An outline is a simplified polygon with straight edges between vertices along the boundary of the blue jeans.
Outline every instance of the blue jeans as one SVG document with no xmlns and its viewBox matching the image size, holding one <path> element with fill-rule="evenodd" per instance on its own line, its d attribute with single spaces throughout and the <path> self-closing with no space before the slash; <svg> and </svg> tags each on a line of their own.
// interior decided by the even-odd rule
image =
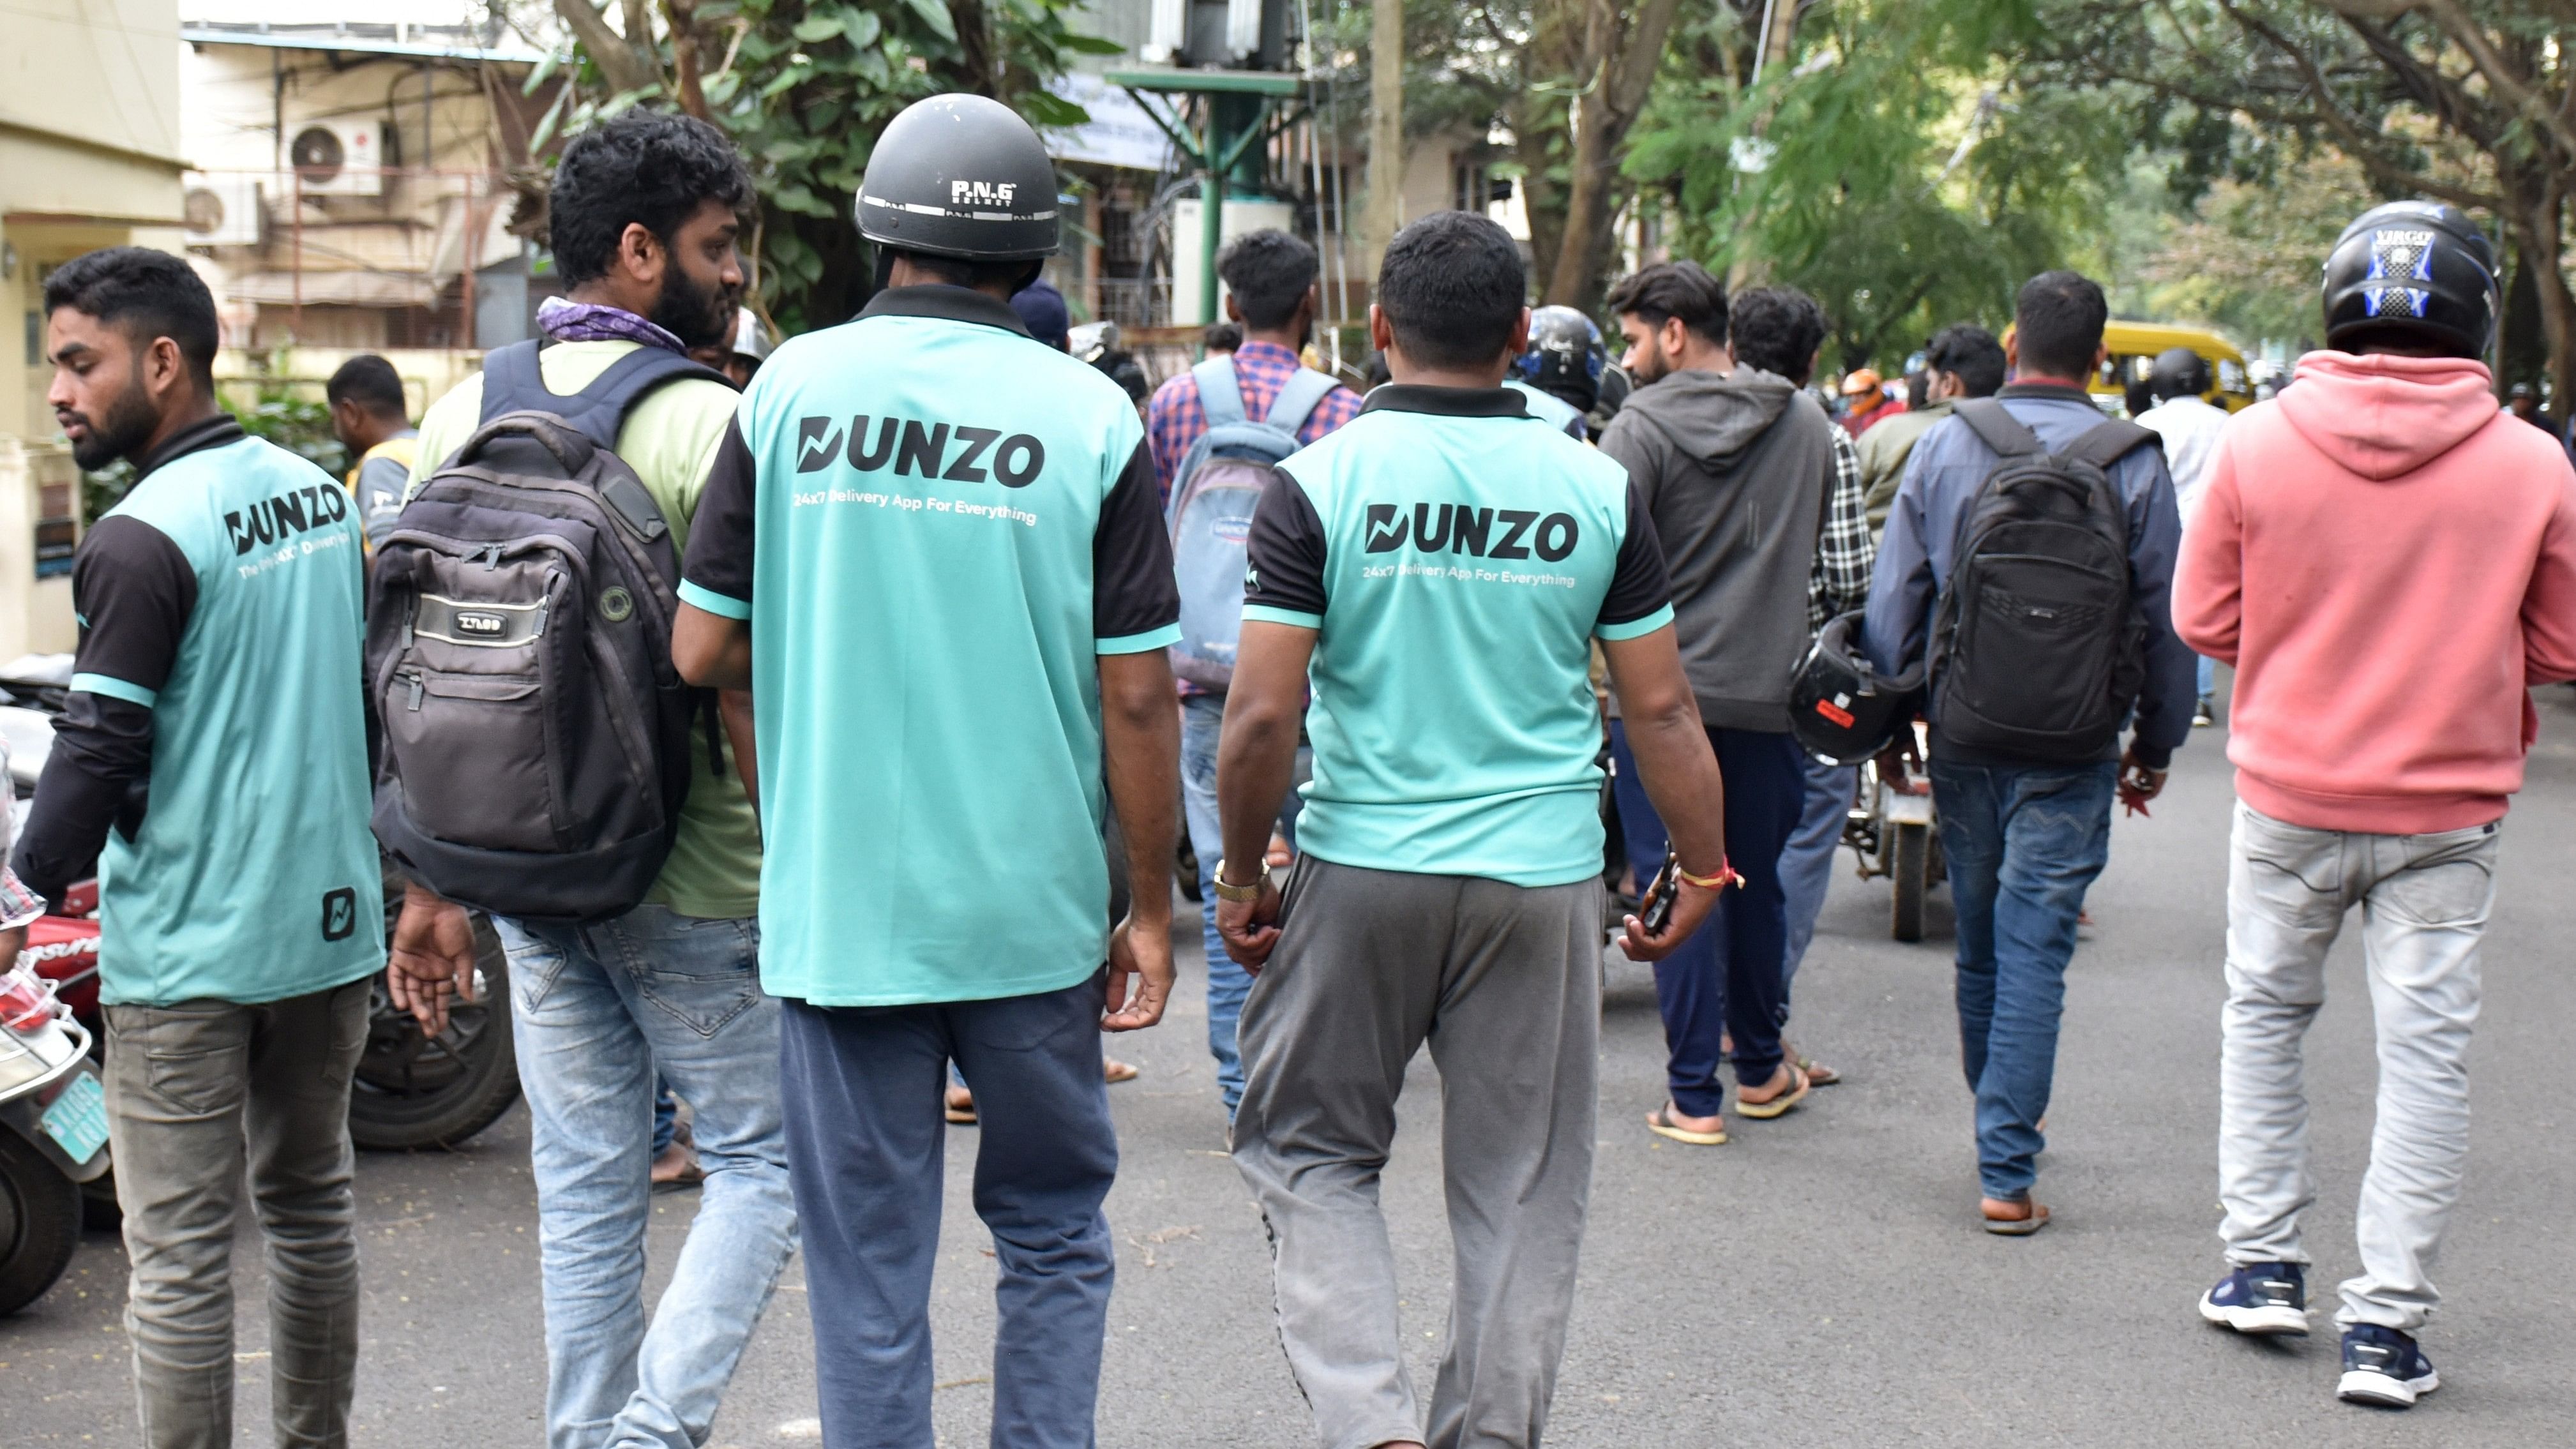
<svg viewBox="0 0 2576 1449">
<path fill-rule="evenodd" d="M 1223 851 L 1216 787 L 1216 766 L 1225 696 L 1203 694 L 1184 697 L 1181 767 L 1185 821 L 1198 866 L 1208 990 L 1208 1037 L 1225 1109 L 1231 1119 L 1245 1088 L 1238 1046 L 1240 1015 L 1252 978 L 1227 955 L 1216 925 L 1217 896 L 1211 885 Z M 1293 848 L 1302 798 L 1292 789 L 1282 806 L 1279 830 Z M 1308 751 L 1301 746 L 1295 780 L 1303 782 L 1310 767 Z"/>
<path fill-rule="evenodd" d="M 2117 765 L 2110 762 L 2076 766 L 1981 766 L 1935 760 L 1928 765 L 1957 916 L 1956 991 L 1965 1077 L 1974 1094 L 1980 1176 L 1985 1195 L 2008 1201 L 2026 1197 L 2035 1178 L 2035 1157 L 2045 1144 L 2036 1124 L 2048 1109 L 2068 965 L 2086 892 L 2105 864 Z"/>
<path fill-rule="evenodd" d="M 650 1143 L 652 1155 L 657 1158 L 676 1141 L 678 1127 L 677 1116 L 677 1102 L 666 1081 L 657 1076 Z"/>
<path fill-rule="evenodd" d="M 1114 1271 L 1113 1241 L 1101 1206 L 1114 1180 L 1118 1153 L 1104 1085 L 1099 1024 L 1105 982 L 1099 974 L 1061 991 L 991 1000 L 875 1008 L 830 1008 L 787 1002 L 778 1071 L 788 1116 L 795 1194 L 807 1228 L 805 1258 L 825 1449 L 925 1449 L 933 1443 L 933 1374 L 928 1306 L 940 1235 L 945 1131 L 940 1110 L 946 1065 L 954 1059 L 974 1087 L 980 1123 L 972 1200 L 992 1235 L 998 1271 L 992 1443 L 998 1449 L 1093 1449 L 1100 1362 Z"/>
<path fill-rule="evenodd" d="M 1787 936 L 1784 957 L 1783 1005 L 1787 1005 L 1794 977 L 1813 938 L 1816 923 L 1828 891 L 1833 865 L 1858 787 L 1858 766 L 1828 766 L 1810 757 L 1801 758 L 1807 789 L 1802 811 L 1782 853 L 1780 872 L 1784 892 Z"/>
<path fill-rule="evenodd" d="M 758 988 L 758 928 L 752 920 L 694 919 L 647 904 L 603 924 L 574 928 L 495 919 L 510 962 L 517 1060 L 531 1115 L 549 1375 L 547 1412 L 549 1449 L 687 1449 L 706 1442 L 722 1393 L 798 1239 L 776 1075 L 780 1008 Z M 648 1330 L 644 1304 L 644 1240 L 650 1208 L 649 1164 L 657 1074 L 691 1104 L 704 1185 L 698 1212 Z"/>
<path fill-rule="evenodd" d="M 1788 734 L 1711 728 L 1708 733 L 1724 779 L 1726 857 L 1745 883 L 1725 893 L 1713 914 L 1678 949 L 1655 964 L 1658 998 L 1668 1044 L 1668 1083 L 1675 1107 L 1692 1116 L 1717 1115 L 1724 1099 L 1718 1076 L 1721 1040 L 1731 1035 L 1738 1086 L 1760 1086 L 1777 1074 L 1783 1055 L 1780 1038 L 1786 1018 L 1784 959 L 1787 931 L 1786 903 L 1780 871 L 1784 849 L 1806 803 L 1802 754 Z M 1667 834 L 1643 788 L 1621 721 L 1612 722 L 1617 804 L 1641 890 L 1659 868 L 1667 850 Z"/>
</svg>

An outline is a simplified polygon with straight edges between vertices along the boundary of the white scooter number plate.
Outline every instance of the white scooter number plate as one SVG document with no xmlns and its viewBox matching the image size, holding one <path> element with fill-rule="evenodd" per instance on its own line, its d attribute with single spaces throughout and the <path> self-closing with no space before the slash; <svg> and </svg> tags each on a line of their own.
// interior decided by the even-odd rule
<svg viewBox="0 0 2576 1449">
<path fill-rule="evenodd" d="M 58 1098 L 42 1113 L 41 1125 L 74 1163 L 87 1163 L 108 1140 L 109 1130 L 102 1086 L 96 1077 L 84 1071 L 75 1075 Z"/>
</svg>

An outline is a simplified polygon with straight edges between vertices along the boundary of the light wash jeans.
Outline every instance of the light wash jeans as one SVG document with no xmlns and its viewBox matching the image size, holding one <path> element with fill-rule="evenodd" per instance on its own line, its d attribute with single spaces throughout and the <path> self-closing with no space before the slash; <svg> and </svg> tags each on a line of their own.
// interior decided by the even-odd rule
<svg viewBox="0 0 2576 1449">
<path fill-rule="evenodd" d="M 1216 766 L 1225 696 L 1204 694 L 1184 697 L 1181 766 L 1185 822 L 1198 865 L 1208 992 L 1208 1036 L 1224 1105 L 1230 1119 L 1240 1103 L 1244 1082 L 1237 1041 L 1240 1015 L 1253 978 L 1227 955 L 1216 925 L 1217 897 L 1211 885 L 1223 852 L 1216 786 Z M 1303 800 L 1293 787 L 1282 806 L 1278 830 L 1294 848 L 1295 824 Z M 1302 785 L 1311 770 L 1309 750 L 1301 746 L 1292 785 Z"/>
<path fill-rule="evenodd" d="M 2308 1262 L 2297 1220 L 2316 1195 L 2309 1171 L 2302 1043 L 2324 998 L 2324 962 L 2349 909 L 2362 908 L 2365 971 L 2377 1029 L 2378 1087 L 2375 1130 L 2356 1217 L 2362 1273 L 2342 1283 L 2339 1325 L 2374 1324 L 2413 1335 L 2439 1302 L 2430 1275 L 2449 1216 L 2458 1201 L 2468 1141 L 2467 1048 L 2480 1004 L 2480 942 L 2492 908 L 2499 833 L 2495 823 L 2416 837 L 2346 833 L 2285 824 L 2239 803 L 2231 845 L 2219 1152 L 2226 1252 L 2231 1263 Z"/>
<path fill-rule="evenodd" d="M 2087 890 L 2106 864 L 2116 765 L 2110 761 L 2076 766 L 1984 766 L 1934 760 L 1928 764 L 1957 915 L 1956 994 L 1965 1076 L 1973 1092 L 1980 1179 L 1985 1196 L 2007 1201 L 2025 1199 L 2035 1178 L 2035 1160 L 2045 1143 L 2036 1123 L 2048 1112 L 2064 995 L 2064 974 L 2075 946 L 2077 922 Z"/>
<path fill-rule="evenodd" d="M 518 1066 L 532 1121 L 549 1372 L 548 1449 L 692 1449 L 707 1441 L 722 1393 L 798 1239 L 777 1078 L 780 1006 L 758 987 L 758 927 L 752 920 L 696 919 L 648 904 L 600 925 L 569 927 L 495 919 L 510 961 Z M 705 1177 L 697 1213 L 648 1330 L 642 1294 L 656 1072 L 692 1107 L 695 1145 Z"/>
<path fill-rule="evenodd" d="M 1806 781 L 1804 807 L 1781 857 L 1780 874 L 1786 902 L 1787 936 L 1784 960 L 1783 1004 L 1788 1005 L 1789 987 L 1813 938 L 1851 806 L 1858 792 L 1858 766 L 1830 766 L 1807 756 L 1802 760 Z"/>
</svg>

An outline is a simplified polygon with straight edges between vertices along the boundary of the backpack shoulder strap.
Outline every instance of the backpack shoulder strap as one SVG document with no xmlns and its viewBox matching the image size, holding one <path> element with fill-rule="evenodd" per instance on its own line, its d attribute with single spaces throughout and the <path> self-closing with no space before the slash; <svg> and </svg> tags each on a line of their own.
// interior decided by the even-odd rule
<svg viewBox="0 0 2576 1449">
<path fill-rule="evenodd" d="M 1338 386 L 1336 380 L 1327 374 L 1301 366 L 1282 387 L 1265 419 L 1268 424 L 1294 436 L 1302 429 L 1315 408 Z"/>
<path fill-rule="evenodd" d="M 525 341 L 493 350 L 485 359 L 481 419 L 484 424 L 512 411 L 537 411 L 555 414 L 601 448 L 613 450 L 626 413 L 637 403 L 664 385 L 687 378 L 702 378 L 731 388 L 731 381 L 722 374 L 661 347 L 638 347 L 614 362 L 587 386 L 570 395 L 554 393 L 543 381 L 537 341 Z"/>
<path fill-rule="evenodd" d="M 1197 387 L 1205 421 L 1210 428 L 1244 422 L 1247 415 L 1238 382 L 1230 356 L 1207 359 L 1194 366 L 1191 374 Z"/>
<path fill-rule="evenodd" d="M 2043 454 L 2046 450 L 2037 436 L 2005 409 L 2001 403 L 1991 399 L 1976 399 L 1958 403 L 1953 411 L 1989 448 L 2005 457 Z"/>
<path fill-rule="evenodd" d="M 2107 472 L 2114 463 L 2138 447 L 2153 444 L 2161 446 L 2161 435 L 2132 421 L 2116 419 L 2106 419 L 2060 451 L 2061 456 L 2089 463 Z"/>
</svg>

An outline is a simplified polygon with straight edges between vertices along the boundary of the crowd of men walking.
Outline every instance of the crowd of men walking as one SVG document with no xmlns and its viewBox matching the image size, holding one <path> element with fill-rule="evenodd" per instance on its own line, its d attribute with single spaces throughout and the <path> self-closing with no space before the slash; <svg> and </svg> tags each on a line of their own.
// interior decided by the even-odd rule
<svg viewBox="0 0 2576 1449">
<path fill-rule="evenodd" d="M 2030 1235 L 2067 966 L 2117 801 L 2143 812 L 2228 663 L 2236 766 L 2220 1154 L 2227 1273 L 2199 1312 L 2242 1333 L 2306 1332 L 2301 1045 L 2339 922 L 2361 905 L 2384 1077 L 2354 1278 L 2343 1285 L 2344 1397 L 2402 1406 L 2437 1382 L 2417 1342 L 2465 1145 L 2465 1053 L 2502 818 L 2532 733 L 2526 686 L 2576 676 L 2576 471 L 2492 402 L 2493 254 L 2457 211 L 2402 202 L 2358 219 L 2325 263 L 2325 335 L 2280 400 L 2228 421 L 2178 361 L 2142 425 L 2106 419 L 2084 390 L 2104 359 L 2102 289 L 2071 271 L 2031 278 L 2004 339 L 1962 323 L 1928 343 L 1923 405 L 1831 418 L 1808 388 L 1826 329 L 1815 300 L 1661 263 L 1612 290 L 1630 395 L 1605 418 L 1606 350 L 1580 315 L 1532 317 L 1515 243 L 1480 214 L 1434 213 L 1387 246 L 1368 326 L 1388 379 L 1361 396 L 1300 363 L 1317 308 L 1315 253 L 1278 231 L 1239 238 L 1222 260 L 1234 346 L 1136 400 L 1065 349 L 1063 300 L 1029 285 L 1057 244 L 1054 169 L 1034 132 L 990 100 L 924 100 L 886 128 L 856 203 L 881 286 L 854 321 L 770 346 L 740 308 L 747 168 L 710 126 L 634 110 L 567 145 L 552 188 L 551 247 L 570 292 L 410 430 L 388 370 L 333 380 L 356 496 L 233 424 L 214 397 L 215 309 L 183 261 L 129 248 L 90 254 L 46 281 L 53 406 L 85 467 L 127 458 L 139 479 L 80 552 L 78 676 L 13 872 L 44 897 L 100 872 L 109 1091 L 143 1437 L 155 1448 L 233 1443 L 230 1245 L 244 1173 L 267 1244 L 278 1442 L 345 1444 L 359 1340 L 347 1097 L 374 974 L 432 1031 L 475 978 L 467 904 L 490 910 L 505 946 L 541 1216 L 551 1446 L 698 1446 L 791 1253 L 806 1264 L 825 1442 L 918 1449 L 932 1442 L 929 1310 L 947 1118 L 980 1122 L 973 1201 L 996 1247 L 995 1444 L 1091 1445 L 1113 1252 L 1102 1206 L 1119 1165 L 1100 1034 L 1154 1026 L 1172 993 L 1172 867 L 1184 821 L 1204 888 L 1210 1036 L 1236 1165 L 1270 1228 L 1280 1340 L 1327 1449 L 1539 1444 L 1565 1343 L 1596 1138 L 1605 749 L 1636 907 L 1616 939 L 1655 972 L 1670 1061 L 1648 1131 L 1715 1148 L 1736 1119 L 1776 1120 L 1838 1077 L 1783 1035 L 1860 761 L 1801 750 L 1789 716 L 1798 661 L 1839 617 L 1869 677 L 1932 683 L 1893 717 L 1881 772 L 1929 777 L 1957 904 L 1957 1007 L 1985 1230 Z M 1426 1045 L 1440 1070 L 1455 1293 L 1428 1395 L 1408 1377 L 1379 1184 L 1407 1063 Z M 660 1083 L 689 1104 L 705 1191 L 669 1287 L 648 1319 L 641 1272 Z M 389 954 L 376 935 L 380 842 L 408 878 Z"/>
</svg>

